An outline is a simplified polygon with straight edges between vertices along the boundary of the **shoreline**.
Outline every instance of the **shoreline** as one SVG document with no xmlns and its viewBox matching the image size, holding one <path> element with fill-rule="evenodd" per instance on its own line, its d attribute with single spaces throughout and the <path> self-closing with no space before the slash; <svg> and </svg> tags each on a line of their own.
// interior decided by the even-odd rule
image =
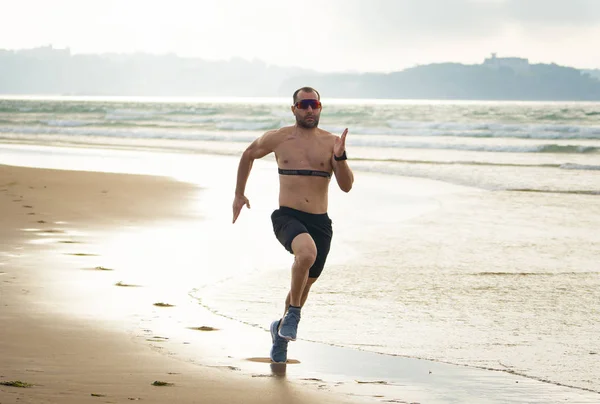
<svg viewBox="0 0 600 404">
<path fill-rule="evenodd" d="M 289 365 L 285 380 L 293 381 L 292 385 L 306 385 L 309 391 L 325 390 L 341 400 L 354 396 L 355 399 L 401 399 L 429 402 L 467 402 L 460 399 L 487 396 L 492 392 L 502 397 L 504 389 L 517 395 L 513 388 L 517 382 L 523 399 L 541 394 L 550 402 L 564 395 L 571 397 L 579 395 L 560 388 L 546 387 L 541 383 L 508 374 L 490 375 L 495 372 L 438 363 L 432 361 L 376 354 L 347 348 L 341 348 L 305 341 L 296 341 L 293 356 L 301 358 L 300 364 Z M 128 312 L 118 314 L 129 318 L 127 324 L 118 321 L 111 323 L 122 336 L 123 329 L 136 344 L 150 346 L 150 350 L 160 352 L 160 356 L 169 358 L 174 357 L 206 369 L 215 367 L 226 372 L 231 371 L 252 382 L 277 376 L 277 369 L 268 369 L 263 361 L 268 354 L 263 342 L 270 337 L 264 331 L 212 315 L 197 307 L 197 302 L 181 297 L 173 308 L 158 308 L 148 309 L 157 298 L 144 293 L 144 288 L 116 288 L 113 283 L 106 282 L 98 291 L 98 297 L 106 296 L 107 291 L 117 289 L 118 295 L 135 295 L 138 303 L 129 308 Z M 219 332 L 203 332 L 187 328 L 206 325 L 219 328 Z M 91 320 L 98 312 L 83 310 L 77 320 Z M 246 341 L 227 342 L 227 338 L 243 331 Z M 92 274 L 88 271 L 85 276 L 111 277 L 113 272 L 98 271 Z M 76 257 L 72 265 L 78 265 L 91 257 Z M 74 172 L 80 176 L 106 175 L 86 172 Z M 181 206 L 172 206 L 173 212 L 181 214 Z M 132 176 L 135 182 L 143 180 L 145 176 Z M 173 330 L 172 324 L 180 328 L 180 335 Z M 106 225 L 106 234 L 111 234 L 111 225 Z M 89 245 L 102 244 L 97 239 Z M 431 381 L 431 374 L 441 376 Z M 194 307 L 190 312 L 185 310 L 185 306 Z M 213 346 L 226 346 L 216 351 Z M 149 333 L 135 331 L 152 329 Z M 0 272 L 5 271 L 6 266 L 0 266 Z M 144 200 L 153 200 L 151 195 Z M 190 186 L 182 183 L 183 188 Z M 60 172 L 69 175 L 69 171 Z M 159 209 L 162 215 L 166 212 Z M 106 322 L 102 328 L 108 327 Z"/>
</svg>

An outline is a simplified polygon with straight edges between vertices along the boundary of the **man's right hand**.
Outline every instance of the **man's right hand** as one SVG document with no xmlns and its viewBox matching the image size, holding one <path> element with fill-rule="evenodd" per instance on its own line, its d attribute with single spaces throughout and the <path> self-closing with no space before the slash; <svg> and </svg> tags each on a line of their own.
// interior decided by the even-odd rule
<svg viewBox="0 0 600 404">
<path fill-rule="evenodd" d="M 249 201 L 245 196 L 241 195 L 236 195 L 234 199 L 233 206 L 233 222 L 231 223 L 235 223 L 244 205 L 246 205 L 250 210 L 250 205 Z"/>
</svg>

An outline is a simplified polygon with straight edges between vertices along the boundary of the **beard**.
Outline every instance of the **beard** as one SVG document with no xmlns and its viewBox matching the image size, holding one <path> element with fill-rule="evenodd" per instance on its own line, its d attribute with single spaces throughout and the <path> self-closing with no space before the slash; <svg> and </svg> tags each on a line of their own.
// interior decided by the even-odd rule
<svg viewBox="0 0 600 404">
<path fill-rule="evenodd" d="M 299 126 L 308 129 L 312 129 L 318 127 L 319 120 L 319 116 L 314 115 L 309 117 L 314 119 L 312 121 L 308 121 L 307 119 L 308 117 L 304 118 L 299 118 L 301 117 L 296 116 L 296 121 Z"/>
</svg>

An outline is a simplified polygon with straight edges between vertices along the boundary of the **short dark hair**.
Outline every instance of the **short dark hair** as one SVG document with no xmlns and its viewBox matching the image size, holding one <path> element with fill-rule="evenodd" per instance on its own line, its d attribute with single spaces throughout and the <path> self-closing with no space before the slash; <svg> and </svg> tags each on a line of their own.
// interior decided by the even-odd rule
<svg viewBox="0 0 600 404">
<path fill-rule="evenodd" d="M 315 89 L 311 87 L 305 86 L 307 87 L 303 87 L 295 91 L 293 95 L 293 103 L 295 104 L 297 101 L 297 96 L 299 92 L 314 92 L 317 94 L 318 98 L 318 100 L 320 100 L 320 96 L 319 92 Z"/>
</svg>

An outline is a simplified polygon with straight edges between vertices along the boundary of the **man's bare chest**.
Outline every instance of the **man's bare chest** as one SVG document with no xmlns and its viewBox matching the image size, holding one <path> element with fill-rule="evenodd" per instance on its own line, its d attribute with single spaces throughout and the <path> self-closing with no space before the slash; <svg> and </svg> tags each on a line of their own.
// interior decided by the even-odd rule
<svg viewBox="0 0 600 404">
<path fill-rule="evenodd" d="M 329 170 L 331 167 L 332 146 L 326 141 L 318 139 L 307 141 L 308 140 L 290 137 L 282 142 L 275 151 L 275 155 L 280 168 L 293 169 L 304 169 Z"/>
</svg>

